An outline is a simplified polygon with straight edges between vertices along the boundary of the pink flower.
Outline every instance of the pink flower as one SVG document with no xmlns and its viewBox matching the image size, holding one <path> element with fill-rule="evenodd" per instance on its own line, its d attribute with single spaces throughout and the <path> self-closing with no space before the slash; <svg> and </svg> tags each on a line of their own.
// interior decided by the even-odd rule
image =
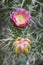
<svg viewBox="0 0 43 65">
<path fill-rule="evenodd" d="M 23 54 L 27 55 L 29 53 L 30 49 L 30 39 L 26 38 L 24 38 L 18 37 L 13 43 L 13 47 L 15 48 L 15 52 L 18 56 L 18 54 Z"/>
<path fill-rule="evenodd" d="M 11 21 L 12 19 L 13 24 L 20 28 L 22 28 L 26 26 L 30 23 L 31 16 L 29 12 L 27 10 L 23 9 L 20 9 L 16 10 L 16 12 L 12 12 L 10 15 Z"/>
</svg>

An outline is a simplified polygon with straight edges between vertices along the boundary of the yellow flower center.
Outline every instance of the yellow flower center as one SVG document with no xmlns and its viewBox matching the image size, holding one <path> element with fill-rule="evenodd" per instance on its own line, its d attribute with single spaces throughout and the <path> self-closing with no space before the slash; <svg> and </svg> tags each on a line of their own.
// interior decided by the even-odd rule
<svg viewBox="0 0 43 65">
<path fill-rule="evenodd" d="M 17 16 L 16 14 L 16 19 L 19 24 L 24 23 L 26 20 L 26 16 L 22 14 L 18 14 Z"/>
</svg>

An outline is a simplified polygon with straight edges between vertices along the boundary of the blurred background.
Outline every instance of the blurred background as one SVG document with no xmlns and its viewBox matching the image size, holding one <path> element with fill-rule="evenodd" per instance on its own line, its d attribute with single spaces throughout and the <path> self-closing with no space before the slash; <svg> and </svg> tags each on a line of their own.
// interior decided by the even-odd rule
<svg viewBox="0 0 43 65">
<path fill-rule="evenodd" d="M 14 40 L 18 37 L 26 37 L 31 39 L 31 47 L 30 54 L 28 56 L 28 60 L 26 61 L 30 63 L 30 65 L 32 64 L 33 65 L 36 63 L 32 63 L 32 61 L 43 56 L 43 0 L 0 0 L 0 65 L 17 65 L 19 64 L 14 64 L 18 61 L 15 62 L 15 53 L 14 55 L 12 44 Z M 26 27 L 22 29 L 18 29 L 17 27 L 13 26 L 10 19 L 10 15 L 12 11 L 17 11 L 15 10 L 19 8 L 24 8 L 29 11 L 32 17 L 30 24 Z"/>
</svg>

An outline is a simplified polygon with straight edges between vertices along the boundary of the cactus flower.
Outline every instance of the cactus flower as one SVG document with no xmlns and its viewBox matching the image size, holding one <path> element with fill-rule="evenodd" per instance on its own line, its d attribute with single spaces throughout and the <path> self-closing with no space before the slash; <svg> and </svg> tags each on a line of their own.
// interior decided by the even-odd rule
<svg viewBox="0 0 43 65">
<path fill-rule="evenodd" d="M 30 47 L 30 40 L 26 38 L 23 38 L 19 37 L 13 42 L 13 46 L 15 49 L 15 53 L 18 54 L 23 54 L 27 55 L 29 53 Z"/>
<path fill-rule="evenodd" d="M 17 9 L 15 13 L 14 10 L 10 15 L 11 21 L 12 19 L 13 24 L 20 28 L 22 28 L 26 26 L 30 23 L 31 16 L 29 12 L 27 10 L 23 9 Z"/>
</svg>

